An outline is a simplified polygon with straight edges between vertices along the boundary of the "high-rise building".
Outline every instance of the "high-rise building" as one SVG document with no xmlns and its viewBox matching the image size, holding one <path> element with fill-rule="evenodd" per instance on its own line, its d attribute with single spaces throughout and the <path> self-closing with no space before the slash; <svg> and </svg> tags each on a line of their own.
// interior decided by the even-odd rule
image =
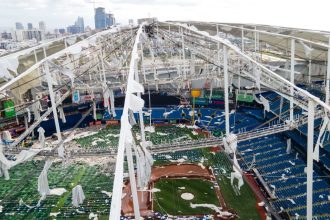
<svg viewBox="0 0 330 220">
<path fill-rule="evenodd" d="M 76 25 L 71 25 L 67 27 L 67 32 L 73 34 L 81 33 L 80 32 L 80 27 Z"/>
<path fill-rule="evenodd" d="M 32 23 L 28 23 L 27 26 L 28 26 L 28 30 L 32 30 L 33 28 L 33 24 Z"/>
<path fill-rule="evenodd" d="M 129 19 L 128 22 L 129 25 L 134 25 L 134 20 L 133 19 Z"/>
<path fill-rule="evenodd" d="M 39 29 L 45 32 L 46 31 L 46 27 L 45 22 L 41 21 L 39 23 Z"/>
<path fill-rule="evenodd" d="M 106 27 L 109 27 L 115 24 L 115 19 L 113 14 L 109 13 L 110 14 L 106 14 Z"/>
<path fill-rule="evenodd" d="M 78 17 L 78 19 L 76 21 L 74 25 L 71 25 L 67 27 L 67 32 L 72 34 L 83 33 L 85 28 L 84 27 L 84 19 L 82 17 Z"/>
<path fill-rule="evenodd" d="M 75 25 L 79 27 L 80 29 L 79 33 L 80 31 L 81 33 L 84 32 L 84 19 L 82 17 L 78 17 L 76 23 L 75 21 Z"/>
<path fill-rule="evenodd" d="M 106 17 L 105 8 L 99 7 L 95 9 L 95 29 L 104 29 L 106 26 Z"/>
<path fill-rule="evenodd" d="M 13 32 L 13 36 L 12 36 L 14 40 L 20 42 L 20 41 L 31 40 L 35 39 L 36 41 L 40 41 L 45 39 L 44 32 L 40 30 L 16 30 Z"/>
<path fill-rule="evenodd" d="M 115 24 L 115 19 L 113 14 L 109 13 L 105 13 L 105 8 L 100 7 L 95 9 L 95 29 L 103 29 L 111 26 Z"/>
<path fill-rule="evenodd" d="M 19 22 L 17 22 L 15 23 L 16 29 L 17 30 L 23 30 L 24 28 L 23 24 Z"/>
<path fill-rule="evenodd" d="M 12 39 L 12 34 L 8 32 L 4 32 L 2 33 L 1 34 L 1 38 L 4 39 Z"/>
</svg>

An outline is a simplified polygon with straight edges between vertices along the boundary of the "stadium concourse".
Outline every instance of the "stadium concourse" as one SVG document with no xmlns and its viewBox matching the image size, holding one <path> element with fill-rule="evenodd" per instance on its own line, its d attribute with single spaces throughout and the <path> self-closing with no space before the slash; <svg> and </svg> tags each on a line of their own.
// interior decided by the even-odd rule
<svg viewBox="0 0 330 220">
<path fill-rule="evenodd" d="M 0 219 L 197 219 L 201 220 L 222 219 L 308 219 L 330 220 L 330 104 L 330 56 L 328 32 L 251 24 L 232 24 L 189 21 L 154 21 L 150 20 L 137 26 L 120 26 L 100 31 L 65 37 L 0 57 L 1 144 L 0 149 Z"/>
</svg>

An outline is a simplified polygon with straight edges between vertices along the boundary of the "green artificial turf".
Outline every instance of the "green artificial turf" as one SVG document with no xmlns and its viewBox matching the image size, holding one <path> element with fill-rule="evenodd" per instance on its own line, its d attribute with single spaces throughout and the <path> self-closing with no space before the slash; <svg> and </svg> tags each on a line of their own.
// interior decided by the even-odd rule
<svg viewBox="0 0 330 220">
<path fill-rule="evenodd" d="M 257 202 L 253 192 L 247 183 L 245 181 L 239 192 L 239 194 L 235 193 L 235 192 L 230 182 L 230 173 L 232 170 L 232 166 L 230 162 L 226 156 L 223 152 L 219 152 L 213 155 L 208 149 L 203 149 L 204 157 L 207 158 L 206 163 L 208 165 L 219 170 L 219 175 L 217 176 L 217 180 L 220 187 L 221 192 L 227 205 L 231 208 L 235 210 L 239 216 L 240 219 L 249 220 L 257 220 L 261 219 L 259 214 L 256 208 Z"/>
<path fill-rule="evenodd" d="M 110 203 L 111 199 L 105 194 L 100 191 L 104 190 L 110 192 L 112 191 L 112 186 L 113 176 L 106 176 L 101 170 L 102 168 L 98 166 L 90 166 L 86 164 L 73 164 L 67 167 L 60 163 L 53 163 L 48 173 L 49 188 L 63 187 L 68 191 L 61 196 L 49 196 L 42 202 L 40 207 L 30 209 L 23 205 L 18 205 L 21 198 L 27 205 L 35 206 L 40 197 L 37 189 L 37 179 L 44 165 L 44 161 L 40 161 L 36 160 L 15 166 L 10 171 L 11 179 L 7 181 L 0 177 L 0 183 L 2 187 L 0 189 L 0 205 L 3 206 L 3 212 L 0 213 L 0 219 L 10 220 L 41 219 L 55 219 L 49 217 L 51 212 L 60 212 L 56 219 L 83 219 L 88 219 L 89 212 L 97 213 L 100 219 L 108 219 Z M 71 189 L 79 183 L 83 188 L 86 199 L 79 209 L 82 213 L 78 213 L 76 208 L 72 207 L 71 194 Z"/>
<path fill-rule="evenodd" d="M 251 189 L 245 181 L 244 185 L 241 187 L 240 191 L 240 195 L 236 195 L 231 185 L 230 180 L 228 177 L 222 176 L 221 180 L 218 180 L 219 185 L 223 196 L 228 206 L 236 211 L 240 219 L 249 220 L 257 220 L 261 219 L 259 214 L 256 208 L 257 202 L 253 193 Z"/>
<path fill-rule="evenodd" d="M 77 186 L 80 180 L 84 174 L 85 172 L 85 167 L 81 167 L 78 171 L 73 180 L 67 187 L 67 192 L 63 194 L 59 200 L 58 201 L 56 205 L 52 210 L 52 212 L 58 212 L 59 209 L 63 207 L 66 201 L 69 197 L 71 194 L 72 189 L 76 186 Z"/>
<path fill-rule="evenodd" d="M 220 206 L 219 202 L 214 189 L 212 183 L 206 180 L 202 179 L 161 179 L 155 183 L 154 188 L 162 190 L 153 194 L 153 198 L 154 210 L 163 213 L 174 215 L 190 215 L 205 214 L 214 213 L 211 209 L 202 207 L 192 208 L 190 207 L 190 203 L 197 204 L 213 204 L 217 206 Z M 195 196 L 192 200 L 188 201 L 181 198 L 181 193 L 191 193 Z M 180 187 L 185 187 L 185 189 L 180 189 Z"/>
</svg>

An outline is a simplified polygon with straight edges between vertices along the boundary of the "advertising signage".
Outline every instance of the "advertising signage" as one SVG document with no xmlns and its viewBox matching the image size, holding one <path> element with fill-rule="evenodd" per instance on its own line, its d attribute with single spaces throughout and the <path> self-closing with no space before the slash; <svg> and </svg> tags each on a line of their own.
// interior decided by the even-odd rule
<svg viewBox="0 0 330 220">
<path fill-rule="evenodd" d="M 212 99 L 210 100 L 206 98 L 196 98 L 195 101 L 195 105 L 207 106 L 211 107 L 209 106 L 223 106 L 224 104 L 224 100 L 222 99 Z M 231 104 L 232 102 L 232 100 L 228 100 L 230 101 Z M 192 99 L 191 103 L 193 101 Z"/>
</svg>

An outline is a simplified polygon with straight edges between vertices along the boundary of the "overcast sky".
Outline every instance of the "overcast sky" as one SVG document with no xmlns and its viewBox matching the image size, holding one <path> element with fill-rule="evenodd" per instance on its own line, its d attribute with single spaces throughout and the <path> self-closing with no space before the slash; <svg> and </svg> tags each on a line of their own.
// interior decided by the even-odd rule
<svg viewBox="0 0 330 220">
<path fill-rule="evenodd" d="M 142 17 L 156 16 L 160 20 L 185 20 L 206 21 L 229 22 L 252 23 L 267 24 L 292 27 L 299 27 L 304 28 L 330 31 L 330 0 L 0 0 L 0 27 L 4 28 L 13 28 L 16 21 L 24 23 L 25 29 L 28 22 L 32 22 L 36 26 L 40 20 L 45 21 L 48 30 L 52 30 L 56 28 L 66 27 L 74 22 L 78 16 L 82 16 L 85 20 L 85 24 L 94 28 L 94 16 L 93 3 L 90 1 L 95 1 L 96 6 L 103 6 L 109 11 L 113 12 L 118 22 L 126 24 L 130 18 L 136 19 Z"/>
</svg>

